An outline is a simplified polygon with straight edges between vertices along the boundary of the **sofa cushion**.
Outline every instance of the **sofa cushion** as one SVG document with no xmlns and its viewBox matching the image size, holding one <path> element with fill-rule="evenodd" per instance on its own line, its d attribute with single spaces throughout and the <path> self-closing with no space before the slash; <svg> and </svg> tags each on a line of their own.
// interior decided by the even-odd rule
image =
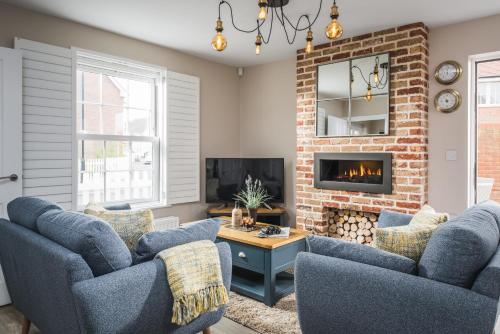
<svg viewBox="0 0 500 334">
<path fill-rule="evenodd" d="M 312 235 L 307 237 L 307 242 L 309 247 L 309 251 L 316 254 L 343 259 L 366 264 L 410 274 L 416 274 L 416 262 L 408 258 L 381 250 L 365 245 L 355 243 L 351 243 L 341 240 L 325 237 Z"/>
<path fill-rule="evenodd" d="M 386 210 L 382 210 L 379 216 L 378 221 L 378 225 L 377 225 L 379 228 L 392 227 L 408 225 L 413 217 L 413 215 L 400 213 L 398 212 L 394 212 Z"/>
<path fill-rule="evenodd" d="M 161 231 L 157 231 L 144 234 L 137 243 L 134 254 L 134 263 L 139 263 L 147 261 L 153 258 L 156 254 L 165 249 L 195 241 L 204 240 L 208 240 L 215 241 L 220 227 L 220 221 L 217 219 L 207 219 L 202 221 L 201 221 L 178 228 Z"/>
<path fill-rule="evenodd" d="M 446 213 L 437 213 L 430 205 L 425 205 L 414 215 L 409 224 L 425 224 L 438 225 L 447 221 L 450 216 Z"/>
<path fill-rule="evenodd" d="M 383 250 L 410 258 L 418 262 L 422 255 L 432 234 L 437 227 L 437 225 L 425 224 L 410 224 L 410 225 L 382 228 L 375 228 L 374 247 Z"/>
<path fill-rule="evenodd" d="M 481 270 L 490 260 L 497 249 L 500 235 L 498 226 L 500 218 L 498 214 L 500 210 L 497 204 L 488 203 L 475 206 L 445 224 L 440 225 L 429 241 L 419 264 L 419 275 L 427 278 L 446 283 L 467 288 L 471 287 L 476 277 Z"/>
<path fill-rule="evenodd" d="M 90 204 L 85 208 L 84 213 L 97 217 L 110 224 L 131 251 L 134 249 L 140 237 L 146 233 L 154 231 L 154 219 L 152 210 L 148 209 L 126 210 L 108 210 L 101 206 L 94 204 Z"/>
<path fill-rule="evenodd" d="M 38 231 L 36 224 L 37 218 L 44 213 L 50 210 L 62 210 L 62 208 L 56 204 L 45 200 L 40 198 L 30 197 L 19 197 L 10 202 L 7 206 L 7 210 L 9 217 L 12 222 L 16 223 L 34 231 Z"/>
<path fill-rule="evenodd" d="M 131 254 L 124 243 L 110 225 L 95 217 L 75 212 L 68 212 L 56 210 L 51 210 L 40 216 L 37 221 L 37 227 L 41 234 L 51 240 L 58 243 L 76 253 L 81 255 L 87 263 L 96 277 L 102 275 L 131 266 L 132 261 Z"/>
</svg>

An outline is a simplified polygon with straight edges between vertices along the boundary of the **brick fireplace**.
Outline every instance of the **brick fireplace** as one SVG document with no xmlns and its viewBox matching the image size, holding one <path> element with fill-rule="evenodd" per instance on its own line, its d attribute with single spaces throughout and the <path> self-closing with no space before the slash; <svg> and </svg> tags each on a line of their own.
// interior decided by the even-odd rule
<svg viewBox="0 0 500 334">
<path fill-rule="evenodd" d="M 428 88 L 429 81 L 428 66 L 428 29 L 423 23 L 414 23 L 316 46 L 314 52 L 307 56 L 303 49 L 297 52 L 297 150 L 296 185 L 297 227 L 301 228 L 313 221 L 325 235 L 332 231 L 332 216 L 338 220 L 340 216 L 331 210 L 339 209 L 357 213 L 353 216 L 363 219 L 362 227 L 369 224 L 365 223 L 366 217 L 372 224 L 382 208 L 407 213 L 415 213 L 427 200 L 428 176 Z M 389 113 L 390 127 L 388 136 L 327 138 L 316 136 L 316 69 L 319 65 L 358 56 L 375 54 L 388 51 L 391 57 L 390 68 L 390 86 Z M 378 193 L 318 188 L 314 186 L 315 172 L 314 155 L 318 153 L 392 153 L 392 192 Z"/>
</svg>

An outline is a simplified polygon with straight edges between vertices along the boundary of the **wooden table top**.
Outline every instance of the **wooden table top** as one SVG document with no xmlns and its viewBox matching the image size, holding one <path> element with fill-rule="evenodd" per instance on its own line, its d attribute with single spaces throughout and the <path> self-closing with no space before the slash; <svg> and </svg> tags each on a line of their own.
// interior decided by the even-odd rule
<svg viewBox="0 0 500 334">
<path fill-rule="evenodd" d="M 286 209 L 279 207 L 275 207 L 270 210 L 266 208 L 260 208 L 257 210 L 257 214 L 265 214 L 263 215 L 270 214 L 282 214 L 286 213 Z M 233 207 L 227 207 L 223 208 L 211 208 L 207 211 L 211 214 L 231 214 L 233 209 Z M 241 209 L 245 215 L 248 211 L 244 208 Z"/>
<path fill-rule="evenodd" d="M 222 222 L 218 235 L 219 238 L 221 238 L 266 249 L 274 249 L 297 241 L 305 238 L 311 233 L 303 230 L 299 230 L 292 228 L 290 230 L 290 236 L 287 238 L 262 238 L 256 237 L 261 227 L 268 226 L 271 224 L 257 223 L 259 229 L 251 232 L 240 231 L 227 227 L 227 223 L 230 224 L 230 219 L 225 219 L 221 217 Z"/>
</svg>

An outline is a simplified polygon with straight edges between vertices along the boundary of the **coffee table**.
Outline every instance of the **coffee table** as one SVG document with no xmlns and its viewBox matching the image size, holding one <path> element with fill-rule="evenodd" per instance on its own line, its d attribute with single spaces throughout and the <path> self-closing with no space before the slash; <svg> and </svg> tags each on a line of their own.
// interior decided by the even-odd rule
<svg viewBox="0 0 500 334">
<path fill-rule="evenodd" d="M 293 267 L 298 253 L 306 250 L 306 237 L 310 232 L 298 230 L 291 228 L 289 238 L 257 238 L 258 230 L 250 232 L 236 230 L 229 227 L 230 222 L 223 218 L 218 218 L 222 220 L 221 227 L 216 242 L 226 242 L 230 245 L 232 253 L 233 270 L 231 290 L 260 301 L 269 306 L 273 306 L 278 300 L 294 291 L 294 275 L 284 271 Z M 257 223 L 259 229 L 269 224 Z"/>
</svg>

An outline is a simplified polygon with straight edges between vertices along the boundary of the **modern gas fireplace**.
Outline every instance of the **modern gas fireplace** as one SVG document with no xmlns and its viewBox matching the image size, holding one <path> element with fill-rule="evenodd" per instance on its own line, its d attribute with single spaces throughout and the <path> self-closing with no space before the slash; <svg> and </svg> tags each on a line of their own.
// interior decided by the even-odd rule
<svg viewBox="0 0 500 334">
<path fill-rule="evenodd" d="M 388 194 L 392 193 L 392 153 L 315 153 L 314 158 L 314 182 L 315 188 L 337 190 L 357 191 L 362 192 Z"/>
</svg>

